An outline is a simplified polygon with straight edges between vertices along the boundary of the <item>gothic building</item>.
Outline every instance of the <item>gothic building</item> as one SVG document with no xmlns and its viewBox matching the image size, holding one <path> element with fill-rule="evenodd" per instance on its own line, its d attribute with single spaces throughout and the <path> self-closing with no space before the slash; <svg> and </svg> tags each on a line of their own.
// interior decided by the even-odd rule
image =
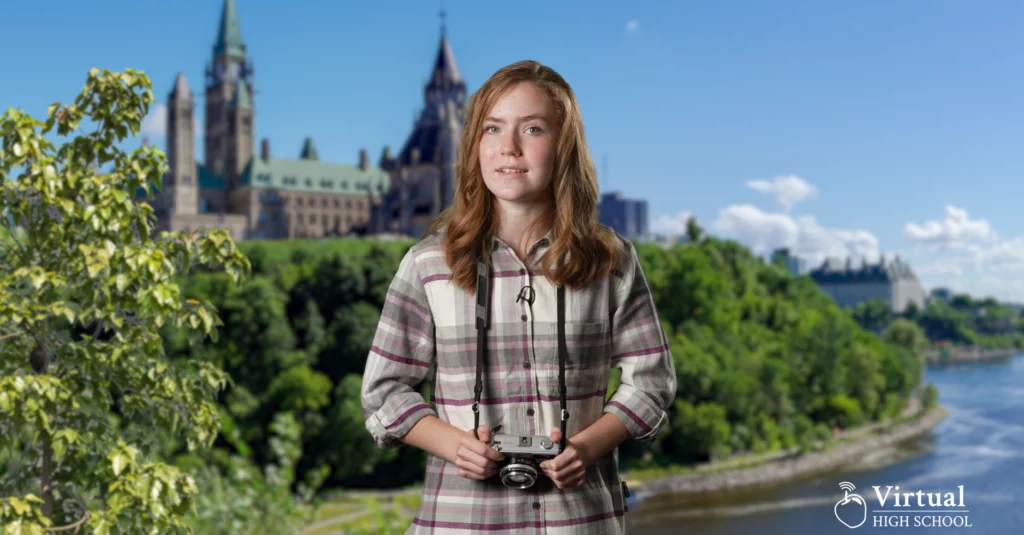
<svg viewBox="0 0 1024 535">
<path fill-rule="evenodd" d="M 413 129 L 396 157 L 385 151 L 378 165 L 390 172 L 390 190 L 382 191 L 381 202 L 374 210 L 370 232 L 414 236 L 420 236 L 432 220 L 453 202 L 458 147 L 465 119 L 466 85 L 459 72 L 443 24 L 441 40 L 429 79 L 424 89 L 425 105 L 416 121 Z"/>
<path fill-rule="evenodd" d="M 440 46 L 425 93 L 425 106 L 403 148 L 394 157 L 386 146 L 377 166 L 371 165 L 366 150 L 360 150 L 358 165 L 322 162 L 312 139 L 306 139 L 298 158 L 272 157 L 269 140 L 264 138 L 256 155 L 256 110 L 253 63 L 248 59 L 234 0 L 224 0 L 218 31 L 203 83 L 205 120 L 202 162 L 194 155 L 196 99 L 185 76 L 179 73 L 168 98 L 166 151 L 170 168 L 161 190 L 150 201 L 158 217 L 154 230 L 191 230 L 200 227 L 229 229 L 236 240 L 388 233 L 416 235 L 452 201 L 457 148 L 464 117 L 466 86 L 458 71 L 443 25 Z"/>
</svg>

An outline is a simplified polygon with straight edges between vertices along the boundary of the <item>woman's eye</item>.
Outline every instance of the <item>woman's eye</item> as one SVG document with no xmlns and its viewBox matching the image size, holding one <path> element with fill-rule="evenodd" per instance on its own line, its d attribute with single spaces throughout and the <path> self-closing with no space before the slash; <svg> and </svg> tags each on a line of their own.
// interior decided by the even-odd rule
<svg viewBox="0 0 1024 535">
<path fill-rule="evenodd" d="M 492 125 L 490 126 L 485 126 L 485 133 L 494 133 L 497 131 L 497 127 Z"/>
<path fill-rule="evenodd" d="M 541 131 L 539 127 L 532 126 L 527 128 L 527 132 L 532 134 L 536 134 L 541 132 Z"/>
</svg>

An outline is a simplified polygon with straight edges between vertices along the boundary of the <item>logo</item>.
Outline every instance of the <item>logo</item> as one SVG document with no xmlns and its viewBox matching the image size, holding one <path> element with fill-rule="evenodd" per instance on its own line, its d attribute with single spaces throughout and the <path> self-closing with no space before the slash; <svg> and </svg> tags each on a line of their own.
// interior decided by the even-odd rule
<svg viewBox="0 0 1024 535">
<path fill-rule="evenodd" d="M 847 527 L 852 529 L 860 527 L 867 519 L 867 507 L 866 502 L 859 494 L 850 494 L 857 488 L 851 482 L 843 482 L 838 485 L 845 491 L 844 498 L 837 502 L 834 509 L 836 517 L 839 521 Z"/>
<path fill-rule="evenodd" d="M 948 527 L 974 527 L 968 516 L 969 511 L 965 503 L 963 485 L 958 486 L 954 492 L 927 492 L 920 490 L 912 492 L 891 486 L 873 486 L 877 507 L 873 505 L 871 511 L 871 526 L 877 528 L 923 527 L 927 528 Z M 850 529 L 857 529 L 868 521 L 869 510 L 866 498 L 852 492 L 857 489 L 854 484 L 844 481 L 839 484 L 845 495 L 834 505 L 834 512 L 838 521 Z"/>
</svg>

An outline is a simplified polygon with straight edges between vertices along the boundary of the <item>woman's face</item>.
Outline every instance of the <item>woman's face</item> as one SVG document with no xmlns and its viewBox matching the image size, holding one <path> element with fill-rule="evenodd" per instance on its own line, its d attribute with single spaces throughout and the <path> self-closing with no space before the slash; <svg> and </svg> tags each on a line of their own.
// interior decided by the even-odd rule
<svg viewBox="0 0 1024 535">
<path fill-rule="evenodd" d="M 524 82 L 510 88 L 494 105 L 486 116 L 483 125 L 479 147 L 479 162 L 485 184 L 503 208 L 544 205 L 550 202 L 548 192 L 552 178 L 557 139 L 557 128 L 555 110 L 552 101 L 544 91 L 533 83 Z"/>
</svg>

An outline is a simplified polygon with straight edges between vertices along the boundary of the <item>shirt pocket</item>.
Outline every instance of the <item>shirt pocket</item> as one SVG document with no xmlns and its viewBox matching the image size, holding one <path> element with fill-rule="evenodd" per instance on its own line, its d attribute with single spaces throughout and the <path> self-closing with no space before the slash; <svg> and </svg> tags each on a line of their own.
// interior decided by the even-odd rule
<svg viewBox="0 0 1024 535">
<path fill-rule="evenodd" d="M 605 321 L 598 322 L 565 322 L 565 339 L 567 352 L 565 364 L 567 397 L 594 396 L 607 387 L 610 347 L 609 323 Z M 551 322 L 544 326 L 544 334 L 545 342 L 542 349 L 536 352 L 543 382 L 542 392 L 557 399 L 559 365 L 557 323 Z"/>
</svg>

